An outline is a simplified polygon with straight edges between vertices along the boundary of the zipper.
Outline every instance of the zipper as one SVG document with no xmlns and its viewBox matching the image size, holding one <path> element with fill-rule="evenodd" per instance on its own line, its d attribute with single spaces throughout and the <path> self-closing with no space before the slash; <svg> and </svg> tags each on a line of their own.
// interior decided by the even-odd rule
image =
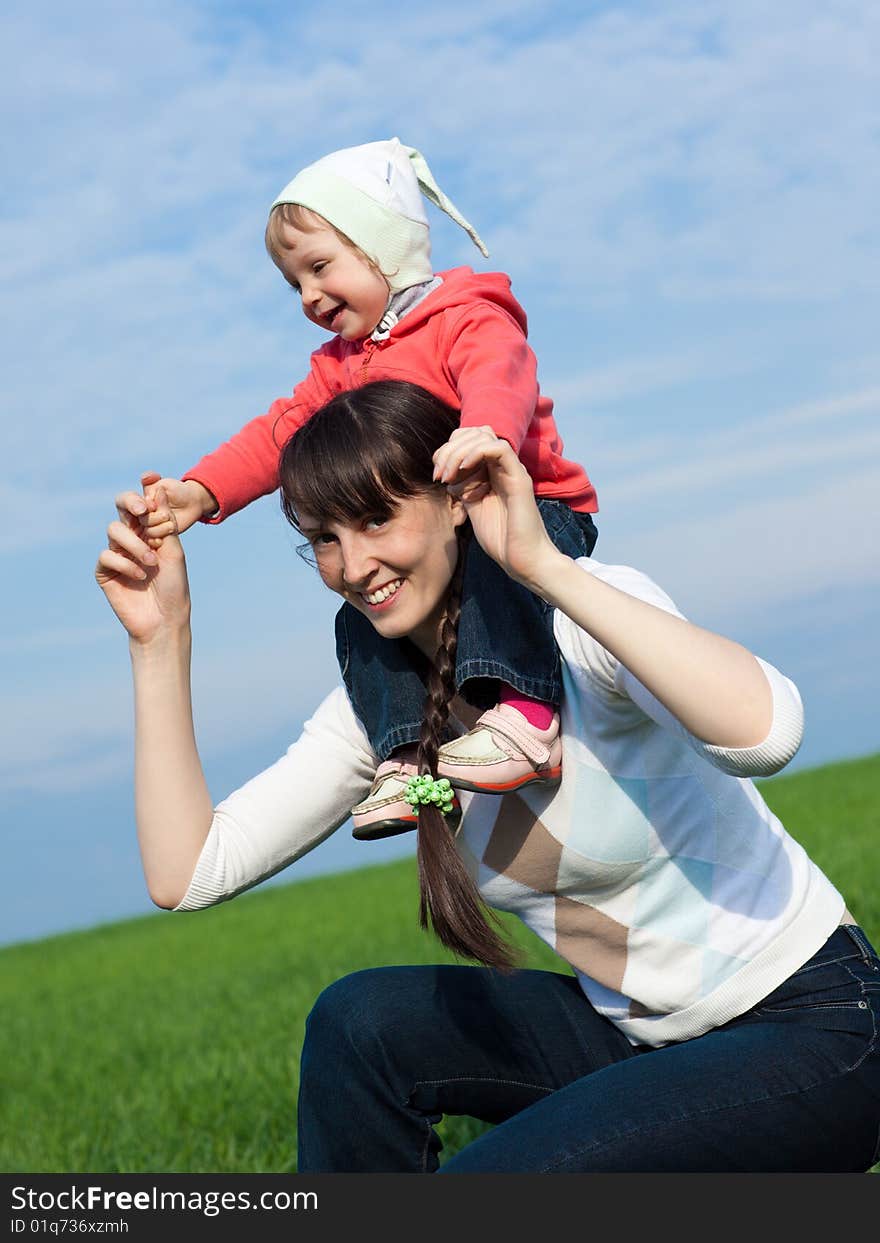
<svg viewBox="0 0 880 1243">
<path fill-rule="evenodd" d="M 364 348 L 364 355 L 360 369 L 360 377 L 362 378 L 368 367 L 374 354 L 378 347 L 378 343 L 369 338 L 365 341 Z"/>
</svg>

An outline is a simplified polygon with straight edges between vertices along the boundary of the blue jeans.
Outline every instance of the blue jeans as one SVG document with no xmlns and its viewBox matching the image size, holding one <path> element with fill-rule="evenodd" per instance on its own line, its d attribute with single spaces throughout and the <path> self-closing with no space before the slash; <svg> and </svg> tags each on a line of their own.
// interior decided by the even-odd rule
<svg viewBox="0 0 880 1243">
<path fill-rule="evenodd" d="M 472 538 L 466 552 L 456 663 L 456 684 L 467 700 L 482 709 L 497 703 L 497 681 L 502 680 L 527 695 L 556 704 L 561 698 L 560 660 L 553 633 L 553 611 L 547 603 L 512 580 Z M 335 617 L 337 658 L 349 697 L 379 758 L 384 760 L 395 748 L 417 741 L 424 714 L 427 668 L 426 658 L 407 639 L 395 640 L 382 637 L 363 614 L 346 602 Z M 591 555 L 598 533 L 589 514 L 576 512 L 562 502 L 539 498 L 537 503 L 550 538 L 561 551 L 574 558 Z"/>
<path fill-rule="evenodd" d="M 490 969 L 447 965 L 375 968 L 344 977 L 321 993 L 307 1021 L 299 1102 L 299 1172 L 437 1172 L 440 1141 L 433 1128 L 444 1114 L 471 1116 L 497 1125 L 445 1163 L 440 1172 L 864 1172 L 880 1159 L 880 961 L 860 928 L 838 928 L 814 957 L 750 1011 L 703 1036 L 660 1048 L 634 1047 L 612 1023 L 596 1012 L 572 976 L 529 970 L 503 975 Z"/>
</svg>

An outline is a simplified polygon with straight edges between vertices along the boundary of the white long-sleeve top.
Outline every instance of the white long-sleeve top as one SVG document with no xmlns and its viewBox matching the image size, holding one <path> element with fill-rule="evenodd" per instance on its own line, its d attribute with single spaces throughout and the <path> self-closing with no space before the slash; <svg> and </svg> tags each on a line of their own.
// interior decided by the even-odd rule
<svg viewBox="0 0 880 1243">
<path fill-rule="evenodd" d="M 804 717 L 795 684 L 760 660 L 773 692 L 773 723 L 762 745 L 744 750 L 710 746 L 695 737 L 608 651 L 557 609 L 554 622 L 563 668 L 563 778 L 557 788 L 532 787 L 506 797 L 460 792 L 463 816 L 456 844 L 488 905 L 515 913 L 571 966 L 589 1000 L 636 1044 L 659 1045 L 700 1035 L 753 1007 L 815 953 L 842 919 L 845 900 L 768 808 L 750 778 L 778 772 L 799 748 Z M 283 757 L 219 804 L 187 892 L 176 910 L 190 911 L 226 900 L 294 862 L 338 828 L 370 787 L 378 761 L 342 687 L 330 692 Z M 639 571 L 583 558 L 580 567 L 623 591 L 680 616 L 666 593 Z"/>
</svg>

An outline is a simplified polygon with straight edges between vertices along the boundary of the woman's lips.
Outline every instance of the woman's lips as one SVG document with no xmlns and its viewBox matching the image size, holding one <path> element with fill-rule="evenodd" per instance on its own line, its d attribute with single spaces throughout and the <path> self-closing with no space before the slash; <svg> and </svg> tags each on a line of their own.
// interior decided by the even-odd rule
<svg viewBox="0 0 880 1243">
<path fill-rule="evenodd" d="M 403 584 L 403 580 L 397 579 L 385 584 L 377 591 L 366 593 L 361 593 L 361 597 L 370 609 L 377 611 L 388 608 L 397 597 Z"/>
</svg>

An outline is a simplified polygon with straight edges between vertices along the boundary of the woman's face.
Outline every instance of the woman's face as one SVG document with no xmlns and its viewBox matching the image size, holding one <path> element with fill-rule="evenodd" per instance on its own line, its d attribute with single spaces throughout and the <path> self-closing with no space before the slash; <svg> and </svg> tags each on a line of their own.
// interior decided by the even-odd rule
<svg viewBox="0 0 880 1243">
<path fill-rule="evenodd" d="M 462 505 L 443 490 L 434 489 L 428 493 L 400 500 L 394 513 L 388 518 L 365 518 L 355 522 L 324 522 L 304 512 L 298 513 L 300 528 L 311 544 L 323 582 L 369 618 L 376 630 L 386 638 L 408 637 L 431 659 L 435 656 L 447 592 L 458 558 L 457 528 L 467 519 Z"/>
</svg>

